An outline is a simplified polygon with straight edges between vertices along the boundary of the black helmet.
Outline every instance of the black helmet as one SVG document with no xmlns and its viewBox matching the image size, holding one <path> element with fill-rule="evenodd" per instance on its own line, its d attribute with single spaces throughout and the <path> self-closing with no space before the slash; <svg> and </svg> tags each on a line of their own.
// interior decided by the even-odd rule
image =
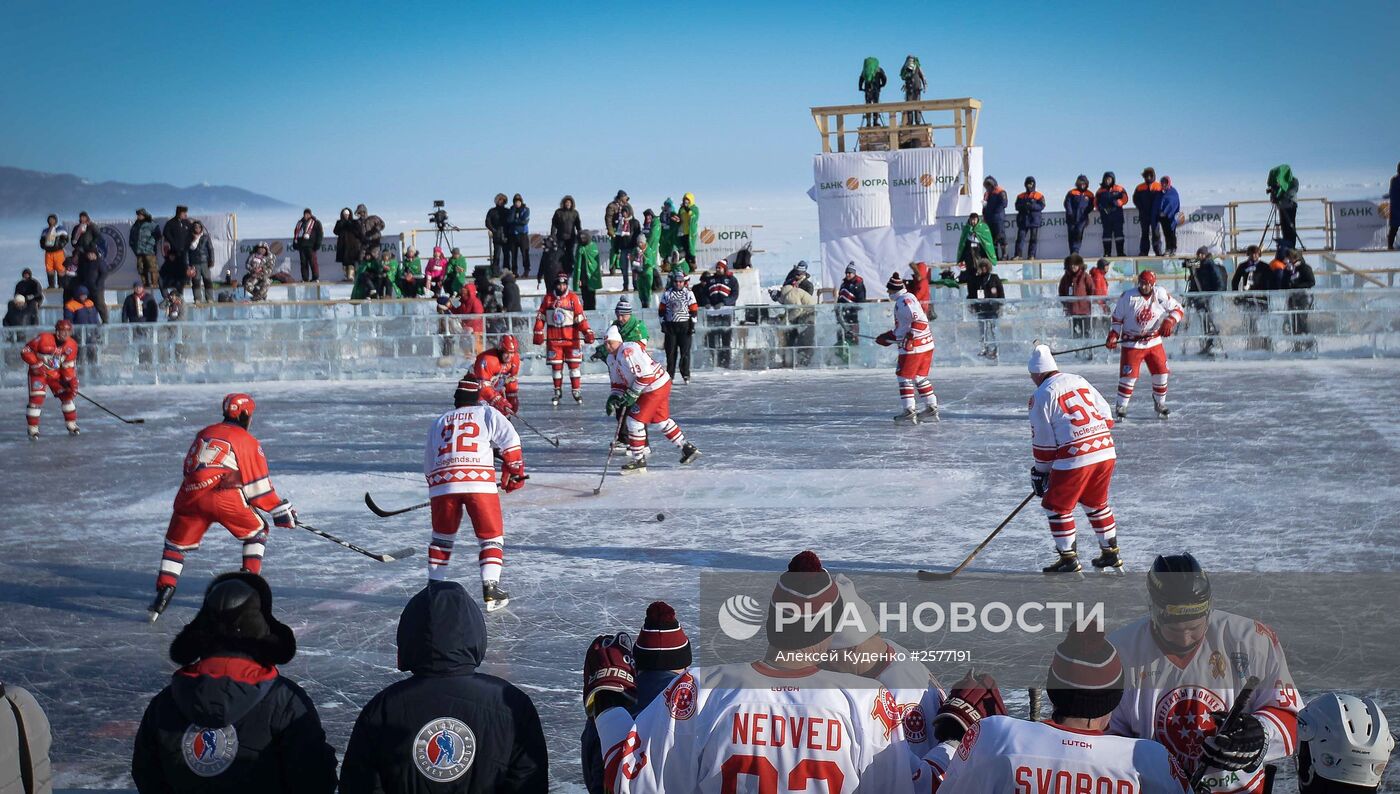
<svg viewBox="0 0 1400 794">
<path fill-rule="evenodd" d="M 1178 623 L 1209 616 L 1212 593 L 1209 579 L 1194 556 L 1189 553 L 1175 555 L 1159 555 L 1154 561 L 1148 577 L 1148 587 L 1154 623 Z"/>
</svg>

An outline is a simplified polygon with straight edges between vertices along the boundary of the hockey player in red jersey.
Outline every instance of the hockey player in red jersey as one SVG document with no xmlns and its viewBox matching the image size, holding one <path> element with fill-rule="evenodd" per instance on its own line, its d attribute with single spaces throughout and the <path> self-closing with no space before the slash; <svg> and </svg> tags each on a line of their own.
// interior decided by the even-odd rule
<svg viewBox="0 0 1400 794">
<path fill-rule="evenodd" d="M 512 335 L 504 335 L 496 347 L 488 349 L 476 358 L 472 366 L 471 376 L 478 382 L 480 389 L 480 402 L 487 404 L 508 415 L 519 413 L 518 381 L 520 362 L 517 339 Z"/>
<path fill-rule="evenodd" d="M 1169 413 L 1166 401 L 1169 372 L 1163 338 L 1170 337 L 1184 315 L 1183 307 L 1163 288 L 1158 286 L 1155 272 L 1145 269 L 1139 274 L 1136 286 L 1122 293 L 1112 314 L 1111 329 L 1105 344 L 1110 351 L 1121 347 L 1120 374 L 1115 411 L 1117 418 L 1124 418 L 1137 381 L 1141 364 L 1145 363 L 1151 377 L 1154 407 L 1158 416 L 1165 419 Z"/>
<path fill-rule="evenodd" d="M 572 394 L 577 403 L 582 403 L 581 384 L 582 344 L 594 344 L 595 338 L 586 318 L 581 298 L 569 290 L 569 276 L 561 272 L 556 278 L 553 290 L 542 298 L 533 330 L 533 343 L 546 345 L 547 359 L 551 368 L 554 390 L 552 401 L 557 407 L 561 399 L 563 368 L 568 364 Z"/>
<path fill-rule="evenodd" d="M 1028 363 L 1028 371 L 1037 388 L 1030 402 L 1033 462 L 1031 473 L 1032 486 L 1047 514 L 1059 559 L 1042 570 L 1046 573 L 1073 573 L 1082 570 L 1077 555 L 1076 528 L 1073 513 L 1077 505 L 1082 504 L 1099 543 L 1100 555 L 1091 561 L 1095 568 L 1121 570 L 1122 564 L 1116 539 L 1116 523 L 1108 501 L 1109 489 L 1116 462 L 1116 453 L 1111 430 L 1114 424 L 1105 398 L 1081 376 L 1060 372 L 1048 346 L 1036 345 Z"/>
<path fill-rule="evenodd" d="M 296 525 L 296 514 L 289 501 L 279 498 L 270 479 L 267 462 L 259 442 L 248 430 L 255 408 L 254 400 L 245 393 L 227 394 L 222 403 L 222 421 L 199 430 L 184 459 L 182 483 L 174 501 L 156 585 L 157 594 L 150 608 L 150 621 L 155 621 L 168 606 L 176 589 L 186 554 L 198 548 L 211 523 L 220 523 L 243 544 L 242 570 L 259 575 L 270 527 L 291 528 Z"/>
<path fill-rule="evenodd" d="M 489 405 L 480 404 L 480 386 L 473 377 L 461 379 L 454 394 L 454 408 L 442 414 L 434 423 L 427 436 L 424 455 L 424 472 L 429 488 L 432 536 L 428 552 L 429 580 L 445 579 L 458 529 L 465 512 L 479 542 L 478 560 L 486 610 L 490 613 L 507 605 L 510 595 L 499 586 L 503 565 L 503 523 L 492 450 L 499 450 L 502 463 L 499 489 L 509 493 L 523 487 L 526 477 L 519 436 L 505 415 Z"/>
<path fill-rule="evenodd" d="M 624 414 L 630 461 L 621 468 L 624 474 L 645 471 L 650 450 L 647 441 L 648 426 L 653 426 L 682 451 L 680 462 L 688 465 L 701 454 L 696 446 L 687 441 L 681 429 L 669 415 L 669 400 L 672 382 L 663 367 L 650 357 L 644 344 L 637 342 L 624 342 L 617 325 L 609 326 L 605 340 L 611 384 L 611 390 L 605 406 L 607 415 Z"/>
<path fill-rule="evenodd" d="M 937 401 L 932 383 L 928 379 L 935 347 L 927 315 L 915 296 L 908 292 L 901 276 L 895 272 L 887 282 L 887 291 L 894 305 L 895 328 L 880 335 L 876 340 L 882 347 L 899 343 L 899 353 L 896 373 L 900 397 L 905 411 L 895 417 L 895 421 L 908 421 L 917 424 L 922 417 L 936 421 L 938 417 Z M 923 413 L 916 412 L 916 395 L 926 403 Z"/>
<path fill-rule="evenodd" d="M 937 749 L 949 759 L 940 783 L 935 774 L 931 789 L 939 794 L 999 794 L 1006 792 L 1095 792 L 1122 794 L 1188 794 L 1186 773 L 1161 744 L 1150 739 L 1107 735 L 1111 714 L 1124 693 L 1124 668 L 1114 647 L 1106 641 L 1101 628 L 1090 628 L 1070 634 L 1057 648 L 1046 677 L 1046 691 L 1053 708 L 1051 719 L 1039 723 L 1002 716 L 987 716 L 971 726 L 957 745 L 950 743 Z"/>
<path fill-rule="evenodd" d="M 75 402 L 78 385 L 76 370 L 78 346 L 72 336 L 72 323 L 63 318 L 55 324 L 54 332 L 41 333 L 25 345 L 20 356 L 28 366 L 29 393 L 26 413 L 28 437 L 34 441 L 39 437 L 40 417 L 47 390 L 51 390 L 56 398 L 61 401 L 61 408 L 68 432 L 73 435 L 79 434 Z"/>
<path fill-rule="evenodd" d="M 1111 734 L 1154 739 L 1164 744 L 1180 765 L 1189 770 L 1205 767 L 1204 790 L 1226 794 L 1265 792 L 1264 762 L 1293 754 L 1298 740 L 1297 712 L 1301 704 L 1276 634 L 1262 622 L 1213 608 L 1211 582 L 1192 554 L 1157 556 L 1148 577 L 1150 615 L 1111 633 L 1108 638 L 1121 655 L 1127 683 L 1123 698 L 1112 715 Z M 1245 707 L 1243 717 L 1225 727 L 1223 718 L 1250 676 L 1257 676 L 1260 682 Z"/>
<path fill-rule="evenodd" d="M 807 550 L 793 558 L 774 589 L 766 623 L 768 649 L 760 661 L 687 669 L 633 718 L 625 708 L 635 700 L 636 684 L 631 648 L 624 635 L 600 635 L 585 655 L 583 697 L 586 714 L 593 721 L 604 749 L 604 789 L 615 794 L 648 794 L 655 792 L 817 791 L 904 794 L 913 790 L 908 747 L 899 728 L 899 708 L 889 691 L 874 680 L 818 668 L 811 661 L 829 647 L 831 634 L 843 611 L 838 588 L 816 555 Z"/>
</svg>

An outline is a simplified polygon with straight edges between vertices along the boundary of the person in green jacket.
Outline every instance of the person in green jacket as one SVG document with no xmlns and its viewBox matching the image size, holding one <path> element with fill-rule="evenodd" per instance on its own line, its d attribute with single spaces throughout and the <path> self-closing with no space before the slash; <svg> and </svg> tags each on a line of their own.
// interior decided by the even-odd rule
<svg viewBox="0 0 1400 794">
<path fill-rule="evenodd" d="M 680 218 L 672 199 L 668 197 L 663 203 L 660 215 L 661 232 L 657 251 L 661 259 L 669 261 L 676 249 Z"/>
<path fill-rule="evenodd" d="M 394 275 L 393 280 L 396 297 L 417 298 L 424 290 L 424 283 L 422 261 L 416 248 L 410 247 L 406 251 L 401 264 Z"/>
<path fill-rule="evenodd" d="M 640 304 L 644 309 L 649 308 L 659 260 L 659 254 L 663 232 L 661 220 L 652 210 L 648 209 L 643 212 L 643 223 L 644 235 L 638 242 L 642 268 L 637 281 L 637 292 Z"/>
<path fill-rule="evenodd" d="M 970 268 L 975 267 L 976 261 L 981 258 L 989 259 L 993 264 L 997 263 L 995 248 L 990 228 L 981 218 L 978 213 L 971 213 L 963 227 L 958 245 L 956 260 Z"/>
<path fill-rule="evenodd" d="M 679 211 L 680 222 L 676 244 L 677 248 L 689 266 L 689 270 L 693 270 L 696 262 L 696 248 L 699 242 L 699 224 L 700 212 L 693 193 L 686 193 L 683 197 Z"/>
<path fill-rule="evenodd" d="M 577 252 L 572 275 L 572 289 L 581 296 L 585 311 L 596 310 L 596 291 L 602 288 L 602 276 L 599 260 L 599 248 L 586 231 L 582 236 L 580 246 Z"/>
<path fill-rule="evenodd" d="M 469 278 L 469 270 L 465 256 L 461 253 L 460 248 L 454 247 L 451 251 L 451 256 L 448 262 L 444 282 L 444 293 L 450 295 L 456 295 L 460 293 L 461 289 L 467 282 Z"/>
<path fill-rule="evenodd" d="M 1284 164 L 1275 167 L 1268 172 L 1267 192 L 1277 211 L 1277 219 L 1280 235 L 1277 241 L 1280 249 L 1294 250 L 1297 246 L 1296 218 L 1298 207 L 1296 198 L 1300 185 L 1299 181 L 1292 172 L 1290 165 Z"/>
</svg>

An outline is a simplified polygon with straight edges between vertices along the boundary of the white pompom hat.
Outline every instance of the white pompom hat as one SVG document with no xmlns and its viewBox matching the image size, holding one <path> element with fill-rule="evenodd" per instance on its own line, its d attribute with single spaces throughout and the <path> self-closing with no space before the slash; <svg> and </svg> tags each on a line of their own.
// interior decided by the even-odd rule
<svg viewBox="0 0 1400 794">
<path fill-rule="evenodd" d="M 1028 371 L 1032 374 L 1042 374 L 1059 370 L 1048 346 L 1042 344 L 1035 346 L 1030 356 L 1028 364 Z"/>
</svg>

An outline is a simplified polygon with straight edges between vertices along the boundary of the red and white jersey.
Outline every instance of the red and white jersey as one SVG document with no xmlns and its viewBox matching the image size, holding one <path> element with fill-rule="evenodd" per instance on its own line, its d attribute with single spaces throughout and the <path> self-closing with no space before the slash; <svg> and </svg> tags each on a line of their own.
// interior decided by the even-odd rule
<svg viewBox="0 0 1400 794">
<path fill-rule="evenodd" d="M 473 363 L 471 372 L 480 384 L 480 398 L 482 402 L 489 403 L 493 401 L 505 390 L 507 385 L 518 380 L 520 358 L 518 354 L 513 356 L 510 365 L 502 364 L 502 352 L 495 347 L 480 354 Z"/>
<path fill-rule="evenodd" d="M 1131 348 L 1150 348 L 1161 344 L 1160 326 L 1169 315 L 1178 323 L 1184 315 L 1183 307 L 1161 286 L 1154 286 L 1151 294 L 1144 298 L 1135 286 L 1122 293 L 1112 314 L 1111 330 L 1120 334 L 1120 346 Z"/>
<path fill-rule="evenodd" d="M 21 359 L 32 368 L 43 367 L 70 377 L 74 375 L 78 350 L 77 342 L 71 336 L 60 345 L 53 332 L 45 332 L 40 334 L 26 344 L 21 353 Z"/>
<path fill-rule="evenodd" d="M 886 640 L 888 658 L 863 674 L 867 678 L 874 678 L 889 691 L 898 705 L 904 737 L 916 761 L 935 745 L 930 724 L 938 712 L 944 699 L 944 693 L 937 680 L 924 664 L 909 657 L 909 652 L 897 643 Z"/>
<path fill-rule="evenodd" d="M 1004 716 L 988 716 L 972 726 L 954 752 L 941 784 L 932 788 L 939 794 L 994 794 L 1050 792 L 1077 792 L 1117 794 L 1186 794 L 1188 776 L 1160 743 L 1145 739 L 1135 739 L 1067 728 L 1050 722 L 1031 722 Z"/>
<path fill-rule="evenodd" d="M 491 406 L 478 404 L 451 410 L 441 415 L 434 423 L 427 436 L 424 455 L 424 472 L 429 488 L 429 497 L 458 493 L 497 493 L 496 476 L 492 448 L 500 449 L 504 460 L 509 461 L 520 458 L 521 444 L 518 433 L 503 414 Z"/>
<path fill-rule="evenodd" d="M 638 342 L 623 342 L 619 348 L 608 356 L 608 363 L 612 393 L 618 394 L 630 390 L 642 394 L 656 390 L 670 383 L 670 378 L 663 367 L 649 355 L 645 346 Z"/>
<path fill-rule="evenodd" d="M 1290 756 L 1297 748 L 1297 712 L 1301 703 L 1274 631 L 1261 622 L 1219 610 L 1211 611 L 1206 637 L 1190 655 L 1178 656 L 1163 650 L 1157 641 L 1149 617 L 1112 632 L 1107 638 L 1119 652 L 1124 669 L 1126 692 L 1111 718 L 1110 733 L 1159 740 L 1183 768 L 1196 769 L 1203 740 L 1215 728 L 1210 712 L 1228 712 L 1248 676 L 1257 675 L 1261 681 L 1245 711 L 1261 719 L 1268 739 L 1267 760 Z M 1253 773 L 1211 771 L 1206 778 L 1215 792 L 1262 792 L 1264 776 L 1262 767 Z"/>
<path fill-rule="evenodd" d="M 239 489 L 248 505 L 270 512 L 282 502 L 271 484 L 267 461 L 259 442 L 249 431 L 234 422 L 225 421 L 209 426 L 198 432 L 184 459 L 182 485 L 175 499 L 177 510 L 185 500 L 192 499 L 204 491 Z"/>
<path fill-rule="evenodd" d="M 893 309 L 895 324 L 894 335 L 900 346 L 900 351 L 904 353 L 921 353 L 935 350 L 934 341 L 927 315 L 915 296 L 905 291 L 895 296 Z"/>
<path fill-rule="evenodd" d="M 1032 396 L 1029 413 L 1032 435 L 1032 449 L 1036 468 L 1042 471 L 1050 469 L 1072 469 L 1117 458 L 1111 429 L 1114 425 L 1111 410 L 1106 400 L 1085 378 L 1074 374 L 1059 372 L 1042 381 Z"/>
<path fill-rule="evenodd" d="M 576 343 L 591 338 L 591 333 L 582 302 L 578 295 L 568 290 L 562 297 L 551 291 L 542 297 L 533 331 L 537 334 L 544 334 L 547 342 L 559 342 Z"/>
<path fill-rule="evenodd" d="M 897 706 L 889 691 L 857 676 L 817 669 L 781 670 L 759 663 L 688 669 L 633 719 L 623 708 L 611 708 L 594 719 L 604 750 L 604 789 L 615 794 L 724 794 L 741 791 L 905 794 L 913 790 L 906 745 L 900 733 Z"/>
</svg>

